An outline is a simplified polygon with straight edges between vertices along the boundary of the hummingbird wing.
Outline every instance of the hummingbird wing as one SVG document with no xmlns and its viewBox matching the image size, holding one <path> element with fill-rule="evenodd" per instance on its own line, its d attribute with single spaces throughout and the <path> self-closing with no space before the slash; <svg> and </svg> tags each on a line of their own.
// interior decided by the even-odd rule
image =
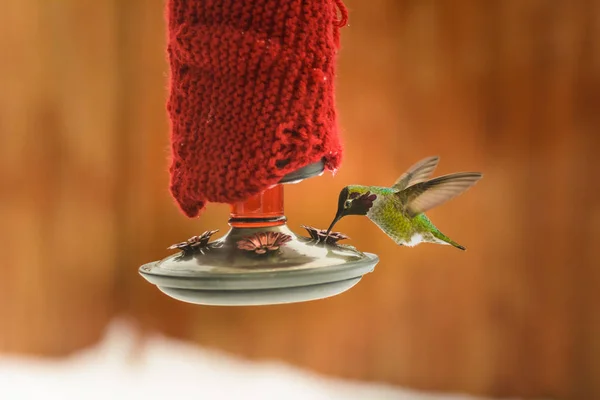
<svg viewBox="0 0 600 400">
<path fill-rule="evenodd" d="M 478 182 L 482 178 L 482 174 L 477 172 L 466 172 L 462 173 L 456 173 L 443 176 L 427 181 L 415 184 L 398 193 L 400 197 L 402 204 L 405 204 L 405 212 L 411 217 L 418 215 L 444 203 L 461 194 Z"/>
<path fill-rule="evenodd" d="M 400 191 L 416 183 L 424 181 L 430 176 L 437 166 L 440 158 L 438 156 L 434 156 L 423 159 L 412 166 L 403 174 L 396 181 L 392 187 Z"/>
</svg>

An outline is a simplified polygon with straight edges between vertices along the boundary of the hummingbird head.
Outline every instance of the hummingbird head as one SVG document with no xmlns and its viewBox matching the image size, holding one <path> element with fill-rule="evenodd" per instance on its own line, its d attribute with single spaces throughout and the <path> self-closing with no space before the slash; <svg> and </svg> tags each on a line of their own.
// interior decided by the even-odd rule
<svg viewBox="0 0 600 400">
<path fill-rule="evenodd" d="M 360 186 L 347 186 L 341 190 L 338 201 L 338 206 L 335 218 L 332 222 L 327 231 L 327 237 L 336 223 L 345 216 L 350 215 L 366 215 L 372 206 L 378 195 L 372 193 L 364 187 Z"/>
</svg>

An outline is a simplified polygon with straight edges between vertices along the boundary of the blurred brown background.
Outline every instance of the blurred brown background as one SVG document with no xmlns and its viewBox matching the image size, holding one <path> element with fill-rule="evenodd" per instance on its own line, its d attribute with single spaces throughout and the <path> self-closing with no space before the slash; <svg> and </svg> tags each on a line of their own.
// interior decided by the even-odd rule
<svg viewBox="0 0 600 400">
<path fill-rule="evenodd" d="M 209 228 L 227 229 L 228 206 L 213 204 L 199 220 L 186 220 L 168 195 L 165 36 L 162 1 L 7 0 L 0 15 L 0 241 L 2 259 L 0 285 L 0 351 L 61 356 L 96 342 L 111 318 L 124 313 L 138 321 L 145 331 L 158 330 L 247 357 L 280 359 L 327 374 L 442 391 L 464 391 L 481 394 L 591 399 L 600 398 L 600 255 L 595 247 L 600 240 L 599 162 L 600 126 L 600 1 L 507 0 L 503 1 L 347 0 L 351 25 L 343 29 L 337 98 L 346 151 L 343 167 L 335 178 L 328 174 L 286 188 L 286 212 L 293 230 L 303 223 L 325 227 L 333 215 L 339 188 L 350 183 L 389 185 L 412 163 L 430 154 L 443 156 L 438 174 L 467 170 L 483 170 L 486 178 L 467 194 L 429 213 L 440 229 L 470 249 L 465 253 L 444 246 L 424 245 L 411 249 L 397 247 L 364 218 L 345 219 L 337 227 L 352 237 L 352 244 L 381 256 L 381 263 L 356 288 L 338 297 L 312 303 L 253 308 L 214 308 L 188 305 L 171 300 L 137 275 L 138 265 L 169 255 L 166 246 Z"/>
</svg>

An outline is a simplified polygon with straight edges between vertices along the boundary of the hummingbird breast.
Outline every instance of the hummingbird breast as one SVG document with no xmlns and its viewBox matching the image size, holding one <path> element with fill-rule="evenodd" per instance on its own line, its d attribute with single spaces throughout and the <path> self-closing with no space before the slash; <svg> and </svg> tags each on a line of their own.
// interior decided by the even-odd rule
<svg viewBox="0 0 600 400">
<path fill-rule="evenodd" d="M 381 193 L 375 201 L 372 207 L 367 214 L 367 217 L 398 244 L 409 245 L 415 245 L 421 242 L 425 237 L 427 232 L 422 232 L 416 221 L 405 214 L 401 200 L 393 193 Z"/>
</svg>

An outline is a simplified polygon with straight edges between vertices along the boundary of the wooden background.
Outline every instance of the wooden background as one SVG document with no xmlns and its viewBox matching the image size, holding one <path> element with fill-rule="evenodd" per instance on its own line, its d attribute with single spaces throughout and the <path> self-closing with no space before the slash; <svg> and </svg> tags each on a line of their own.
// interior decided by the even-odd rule
<svg viewBox="0 0 600 400">
<path fill-rule="evenodd" d="M 253 359 L 277 358 L 327 374 L 435 390 L 498 395 L 547 396 L 588 400 L 600 397 L 600 257 L 596 247 L 600 240 L 599 162 L 600 126 L 600 1 L 590 0 L 554 1 L 532 0 L 478 1 L 387 0 L 347 1 L 351 26 L 344 28 L 337 97 L 346 151 L 344 165 L 335 179 L 328 174 L 286 189 L 286 211 L 293 230 L 303 223 L 324 227 L 332 218 L 339 188 L 350 183 L 390 185 L 405 168 L 425 155 L 442 155 L 439 173 L 481 169 L 486 177 L 471 192 L 429 213 L 440 229 L 470 249 L 465 253 L 443 246 L 423 245 L 413 249 L 398 248 L 367 220 L 347 218 L 338 225 L 358 247 L 381 255 L 378 269 L 345 295 L 313 303 L 255 308 L 215 308 L 186 305 L 167 298 L 137 276 L 138 265 L 168 255 L 165 246 L 210 228 L 226 230 L 227 206 L 213 204 L 199 220 L 186 220 L 173 203 L 167 191 L 168 127 L 164 107 L 166 92 L 165 32 L 162 1 L 8 0 L 0 14 L 0 247 L 0 351 L 60 356 L 94 343 L 113 316 L 128 315 L 147 332 L 155 329 Z"/>
</svg>

